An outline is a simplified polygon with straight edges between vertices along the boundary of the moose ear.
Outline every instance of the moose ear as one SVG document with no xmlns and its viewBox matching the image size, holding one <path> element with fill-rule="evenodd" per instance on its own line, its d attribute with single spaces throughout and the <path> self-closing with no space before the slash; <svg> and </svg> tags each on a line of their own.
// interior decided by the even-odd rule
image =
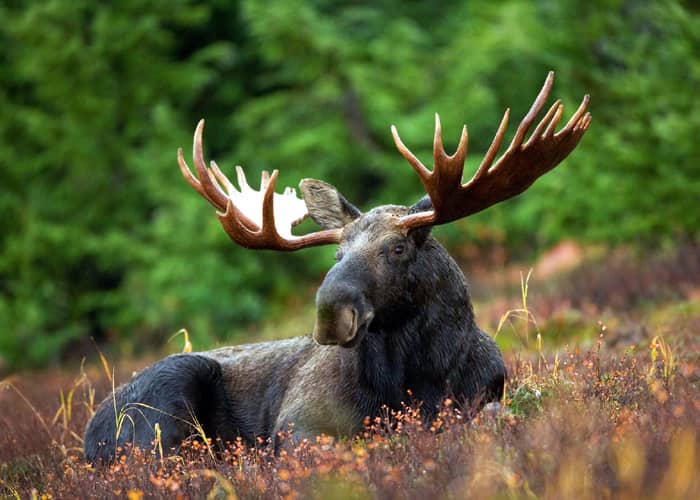
<svg viewBox="0 0 700 500">
<path fill-rule="evenodd" d="M 415 243 L 418 247 L 422 246 L 430 235 L 432 230 L 432 226 L 424 226 L 411 230 L 408 235 Z M 432 210 L 433 206 L 429 196 L 426 195 L 419 201 L 409 208 L 409 214 L 417 213 Z"/>
<path fill-rule="evenodd" d="M 433 205 L 431 200 L 429 196 L 425 195 L 424 197 L 420 199 L 420 200 L 410 207 L 408 213 L 411 214 L 428 211 L 433 209 Z"/>
<path fill-rule="evenodd" d="M 341 195 L 334 186 L 322 181 L 313 179 L 303 179 L 300 183 L 300 190 L 312 220 L 325 229 L 341 228 L 361 215 L 361 212 Z"/>
<path fill-rule="evenodd" d="M 422 246 L 431 234 L 432 226 L 426 226 L 411 230 L 408 234 L 408 237 L 413 240 L 415 244 L 418 248 L 422 247 Z"/>
</svg>

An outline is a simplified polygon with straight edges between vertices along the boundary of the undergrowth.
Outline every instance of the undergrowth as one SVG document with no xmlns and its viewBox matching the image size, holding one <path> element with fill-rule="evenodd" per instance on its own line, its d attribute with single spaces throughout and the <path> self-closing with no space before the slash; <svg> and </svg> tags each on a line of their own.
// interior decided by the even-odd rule
<svg viewBox="0 0 700 500">
<path fill-rule="evenodd" d="M 491 406 L 469 419 L 447 398 L 434 421 L 427 425 L 421 423 L 419 406 L 409 406 L 366 420 L 365 431 L 353 439 L 337 440 L 325 436 L 293 446 L 289 439 L 277 457 L 264 440 L 249 448 L 240 443 L 212 442 L 206 435 L 184 442 L 177 453 L 167 452 L 157 440 L 149 449 L 130 449 L 115 465 L 97 467 L 85 463 L 82 454 L 82 432 L 96 405 L 116 384 L 114 372 L 127 379 L 133 365 L 112 367 L 101 354 L 97 364 L 83 367 L 78 374 L 39 373 L 3 380 L 0 393 L 0 496 L 14 498 L 324 498 L 693 498 L 700 489 L 700 331 L 700 308 L 692 306 L 672 309 L 686 312 L 664 317 L 641 343 L 617 342 L 615 330 L 593 320 L 587 327 L 598 332 L 597 339 L 585 350 L 574 345 L 549 350 L 546 334 L 540 331 L 527 304 L 527 279 L 523 277 L 521 305 L 503 315 L 501 335 L 513 335 L 522 346 L 505 354 L 509 377 L 501 404 Z M 192 349 L 187 332 L 183 331 L 186 352 Z"/>
</svg>

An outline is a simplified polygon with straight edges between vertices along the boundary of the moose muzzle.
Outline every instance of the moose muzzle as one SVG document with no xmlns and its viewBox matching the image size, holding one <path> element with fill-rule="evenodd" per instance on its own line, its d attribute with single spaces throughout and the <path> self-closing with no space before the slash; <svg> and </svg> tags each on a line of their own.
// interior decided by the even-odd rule
<svg viewBox="0 0 700 500">
<path fill-rule="evenodd" d="M 333 344 L 344 344 L 351 341 L 357 334 L 358 326 L 358 314 L 356 309 L 350 305 L 335 305 L 331 304 L 317 309 L 317 318 L 313 333 L 314 339 L 320 344 L 326 345 Z"/>
<path fill-rule="evenodd" d="M 348 294 L 339 300 L 336 293 L 332 294 L 325 293 L 322 286 L 317 296 L 317 310 L 316 321 L 313 332 L 313 337 L 316 342 L 323 345 L 336 345 L 347 346 L 353 342 L 374 317 L 373 310 L 361 294 L 357 295 L 349 300 Z"/>
</svg>

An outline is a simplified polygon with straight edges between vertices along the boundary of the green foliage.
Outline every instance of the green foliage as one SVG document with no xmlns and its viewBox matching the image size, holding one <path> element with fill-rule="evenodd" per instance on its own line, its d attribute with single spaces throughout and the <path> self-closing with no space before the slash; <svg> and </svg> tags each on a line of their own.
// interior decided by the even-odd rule
<svg viewBox="0 0 700 500">
<path fill-rule="evenodd" d="M 700 147 L 694 137 L 700 128 L 700 104 L 695 96 L 700 84 L 700 15 L 675 1 L 658 2 L 611 2 L 616 15 L 600 16 L 600 9 L 582 9 L 578 3 L 558 2 L 549 21 L 575 27 L 573 33 L 555 32 L 554 67 L 578 65 L 571 69 L 573 85 L 592 94 L 594 122 L 581 147 L 558 173 L 543 179 L 523 206 L 527 209 L 521 221 L 539 220 L 538 236 L 547 242 L 562 235 L 600 241 L 656 245 L 698 235 L 700 211 L 694 209 L 700 199 L 700 168 L 696 160 Z"/>
<path fill-rule="evenodd" d="M 512 133 L 550 68 L 558 72 L 554 95 L 562 98 L 570 114 L 586 91 L 592 95 L 593 126 L 566 164 L 542 179 L 526 195 L 439 231 L 448 242 L 489 237 L 528 250 L 565 238 L 656 246 L 699 234 L 700 211 L 693 209 L 700 198 L 699 144 L 700 14 L 681 1 L 521 2 L 443 2 L 438 16 L 432 2 L 222 1 L 199 2 L 126 0 L 114 5 L 77 0 L 7 2 L 0 9 L 0 161 L 3 178 L 0 196 L 0 352 L 15 366 L 44 363 L 88 336 L 140 345 L 161 340 L 183 326 L 191 331 L 197 346 L 236 334 L 306 282 L 313 284 L 332 261 L 332 249 L 317 249 L 286 256 L 238 249 L 223 235 L 211 209 L 181 179 L 174 161 L 178 145 L 188 150 L 195 123 L 206 116 L 205 148 L 227 171 L 238 161 L 255 177 L 261 169 L 281 168 L 281 184 L 295 185 L 301 177 L 319 177 L 335 184 L 353 201 L 365 209 L 380 203 L 410 203 L 422 196 L 420 183 L 394 149 L 388 126 L 396 123 L 406 144 L 427 162 L 431 156 L 433 112 L 441 112 L 447 149 L 455 147 L 461 124 L 468 121 L 471 135 L 468 176 L 489 144 L 504 107 L 513 106 Z"/>
</svg>

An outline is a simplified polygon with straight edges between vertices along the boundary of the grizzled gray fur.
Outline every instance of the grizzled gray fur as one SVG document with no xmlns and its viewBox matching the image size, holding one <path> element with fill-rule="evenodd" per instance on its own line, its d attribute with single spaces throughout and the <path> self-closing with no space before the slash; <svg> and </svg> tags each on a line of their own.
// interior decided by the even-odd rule
<svg viewBox="0 0 700 500">
<path fill-rule="evenodd" d="M 363 215 L 331 186 L 320 181 L 305 180 L 301 187 L 311 218 L 324 228 L 344 228 L 334 264 L 316 294 L 317 320 L 312 336 L 223 348 L 207 352 L 174 355 L 158 361 L 135 376 L 103 401 L 85 432 L 85 457 L 90 462 L 108 462 L 114 459 L 117 448 L 128 442 L 151 448 L 156 421 L 160 424 L 162 444 L 168 450 L 195 433 L 191 424 L 196 418 L 209 436 L 231 441 L 238 436 L 250 444 L 258 437 L 273 440 L 292 423 L 295 440 L 324 433 L 337 436 L 353 436 L 361 430 L 365 416 L 376 416 L 383 404 L 398 410 L 411 392 L 414 400 L 421 401 L 425 420 L 431 418 L 446 395 L 455 399 L 466 409 L 500 398 L 506 373 L 500 353 L 492 338 L 476 326 L 465 279 L 457 264 L 431 235 L 429 227 L 406 231 L 395 223 L 402 215 L 431 208 L 427 197 L 412 207 L 381 206 Z M 117 438 L 114 410 L 130 415 Z"/>
</svg>

